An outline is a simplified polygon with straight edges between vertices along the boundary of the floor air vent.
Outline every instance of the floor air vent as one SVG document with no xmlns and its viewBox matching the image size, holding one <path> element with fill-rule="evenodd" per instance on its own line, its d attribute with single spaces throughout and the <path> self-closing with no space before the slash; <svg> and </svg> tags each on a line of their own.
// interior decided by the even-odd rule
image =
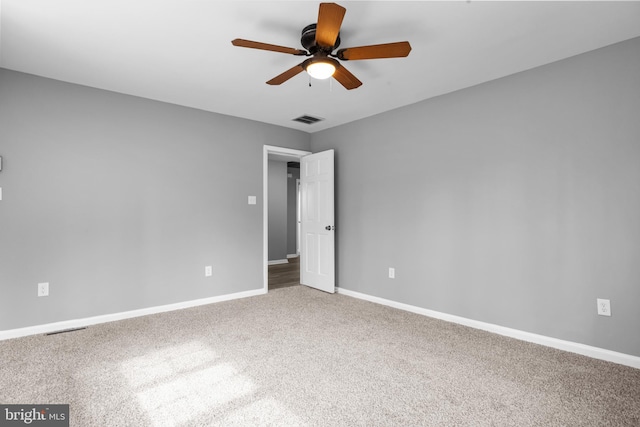
<svg viewBox="0 0 640 427">
<path fill-rule="evenodd" d="M 86 327 L 79 327 L 77 328 L 73 328 L 62 330 L 52 332 L 44 334 L 47 336 L 54 335 L 71 332 L 83 330 L 88 328 Z"/>
<path fill-rule="evenodd" d="M 318 122 L 324 120 L 324 119 L 307 115 L 303 115 L 292 120 L 302 123 L 310 125 Z"/>
</svg>

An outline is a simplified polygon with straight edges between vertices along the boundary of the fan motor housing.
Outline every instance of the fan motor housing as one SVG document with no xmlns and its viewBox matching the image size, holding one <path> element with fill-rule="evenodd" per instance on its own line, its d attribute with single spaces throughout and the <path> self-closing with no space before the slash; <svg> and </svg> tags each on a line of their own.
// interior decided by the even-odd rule
<svg viewBox="0 0 640 427">
<path fill-rule="evenodd" d="M 307 26 L 302 30 L 301 37 L 301 42 L 302 46 L 312 54 L 316 53 L 318 50 L 322 49 L 316 45 L 316 30 L 317 24 L 314 23 Z M 332 51 L 340 45 L 340 37 L 338 33 L 335 44 L 330 49 L 328 53 Z"/>
</svg>

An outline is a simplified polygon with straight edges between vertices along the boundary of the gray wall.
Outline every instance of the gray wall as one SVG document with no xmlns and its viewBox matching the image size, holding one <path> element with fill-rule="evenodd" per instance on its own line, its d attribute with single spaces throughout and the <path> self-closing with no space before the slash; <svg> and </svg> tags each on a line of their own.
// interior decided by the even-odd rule
<svg viewBox="0 0 640 427">
<path fill-rule="evenodd" d="M 5 159 L 0 176 L 3 198 L 0 204 L 0 330 L 125 311 L 261 288 L 263 284 L 262 247 L 262 165 L 264 144 L 309 150 L 309 134 L 274 126 L 55 81 L 0 69 L 0 155 Z M 37 282 L 50 282 L 50 297 L 37 298 Z M 213 278 L 204 278 L 204 265 L 213 265 Z M 247 205 L 247 195 L 259 196 L 257 205 Z"/>
<path fill-rule="evenodd" d="M 268 160 L 268 165 L 268 225 L 268 258 L 270 261 L 277 260 L 282 260 L 287 258 L 287 163 L 283 161 Z"/>
<path fill-rule="evenodd" d="M 640 38 L 632 40 L 312 135 L 312 151 L 336 149 L 338 285 L 351 290 L 446 313 L 557 338 L 640 356 L 640 114 Z M 596 298 L 611 298 L 612 318 L 596 315 Z M 396 267 L 396 280 L 387 279 L 388 267 Z"/>
<path fill-rule="evenodd" d="M 297 253 L 297 206 L 296 202 L 297 192 L 297 185 L 296 180 L 300 178 L 300 168 L 287 167 L 287 177 L 290 173 L 292 176 L 287 178 L 287 253 L 292 255 Z"/>
</svg>

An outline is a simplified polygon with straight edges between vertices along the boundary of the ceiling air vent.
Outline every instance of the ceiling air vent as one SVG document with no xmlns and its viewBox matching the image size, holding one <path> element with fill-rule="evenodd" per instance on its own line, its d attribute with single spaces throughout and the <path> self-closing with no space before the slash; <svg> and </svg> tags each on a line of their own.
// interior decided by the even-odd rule
<svg viewBox="0 0 640 427">
<path fill-rule="evenodd" d="M 324 119 L 307 115 L 303 115 L 292 120 L 295 121 L 309 125 L 316 123 L 320 121 L 325 120 Z"/>
</svg>

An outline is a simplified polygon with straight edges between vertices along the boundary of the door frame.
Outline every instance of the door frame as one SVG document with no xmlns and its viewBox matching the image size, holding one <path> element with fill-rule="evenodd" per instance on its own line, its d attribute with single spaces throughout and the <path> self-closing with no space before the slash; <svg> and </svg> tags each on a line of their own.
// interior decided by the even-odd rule
<svg viewBox="0 0 640 427">
<path fill-rule="evenodd" d="M 302 200 L 301 193 L 301 181 L 299 177 L 296 180 L 296 253 L 298 257 L 300 257 L 301 239 L 301 204 Z"/>
<path fill-rule="evenodd" d="M 268 145 L 264 145 L 263 150 L 263 287 L 264 293 L 268 292 L 268 234 L 268 165 L 269 155 L 275 155 L 289 158 L 293 161 L 299 161 L 301 157 L 312 154 L 312 152 L 308 151 Z M 299 251 L 303 251 L 301 247 Z"/>
</svg>

